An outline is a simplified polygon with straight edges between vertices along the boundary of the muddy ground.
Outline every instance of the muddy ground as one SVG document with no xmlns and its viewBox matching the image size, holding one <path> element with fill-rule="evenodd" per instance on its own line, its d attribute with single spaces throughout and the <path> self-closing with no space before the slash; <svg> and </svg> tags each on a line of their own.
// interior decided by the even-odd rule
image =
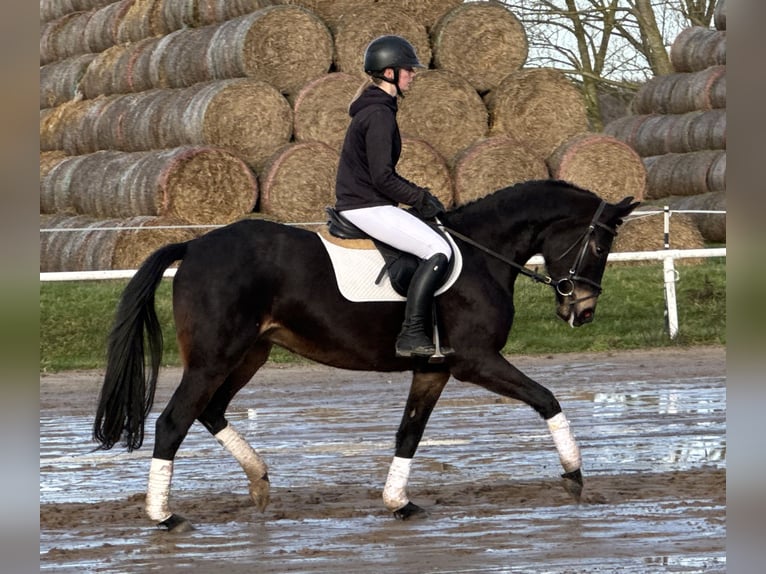
<svg viewBox="0 0 766 574">
<path fill-rule="evenodd" d="M 199 424 L 193 427 L 176 460 L 171 507 L 194 523 L 195 531 L 174 535 L 159 530 L 143 515 L 143 499 L 153 440 L 153 423 L 179 378 L 178 369 L 163 369 L 155 406 L 147 424 L 147 439 L 140 451 L 95 451 L 89 435 L 100 381 L 98 372 L 71 372 L 40 377 L 40 568 L 47 572 L 257 572 L 261 573 L 380 572 L 400 573 L 459 572 L 601 573 L 726 572 L 725 536 L 726 406 L 724 347 L 699 348 L 510 358 L 513 363 L 556 393 L 580 443 L 586 484 L 582 504 L 574 504 L 560 484 L 558 458 L 545 425 L 529 407 L 452 379 L 430 421 L 414 463 L 409 486 L 410 499 L 429 510 L 426 519 L 396 522 L 382 505 L 381 495 L 409 382 L 409 375 L 349 372 L 315 365 L 266 366 L 237 397 L 228 411 L 231 422 L 267 460 L 272 488 L 270 506 L 261 514 L 249 501 L 245 476 L 235 462 Z"/>
</svg>

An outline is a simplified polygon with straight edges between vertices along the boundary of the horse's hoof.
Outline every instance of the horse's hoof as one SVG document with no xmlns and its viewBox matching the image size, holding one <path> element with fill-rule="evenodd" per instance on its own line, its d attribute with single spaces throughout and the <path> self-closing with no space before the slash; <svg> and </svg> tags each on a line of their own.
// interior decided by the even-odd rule
<svg viewBox="0 0 766 574">
<path fill-rule="evenodd" d="M 159 523 L 158 526 L 167 530 L 167 531 L 175 534 L 188 532 L 194 530 L 194 528 L 190 521 L 181 516 L 174 513 L 167 519 Z"/>
<path fill-rule="evenodd" d="M 566 491 L 574 498 L 575 502 L 580 503 L 581 501 L 583 486 L 583 478 L 580 468 L 574 471 L 565 473 L 561 475 L 563 479 L 563 485 Z"/>
<path fill-rule="evenodd" d="M 260 512 L 264 512 L 270 500 L 270 484 L 267 476 L 255 482 L 250 482 L 249 489 L 249 493 L 250 497 Z"/>
<path fill-rule="evenodd" d="M 416 505 L 409 501 L 405 506 L 393 512 L 395 518 L 399 520 L 407 520 L 413 518 L 424 518 L 428 516 L 428 513 L 422 508 Z"/>
</svg>

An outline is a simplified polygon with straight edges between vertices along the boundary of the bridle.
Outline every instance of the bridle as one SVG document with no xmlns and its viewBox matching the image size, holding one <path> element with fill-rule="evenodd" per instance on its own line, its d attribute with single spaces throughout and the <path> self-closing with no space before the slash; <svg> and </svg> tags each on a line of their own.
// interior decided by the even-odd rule
<svg viewBox="0 0 766 574">
<path fill-rule="evenodd" d="M 438 227 L 495 258 L 515 268 L 522 274 L 531 278 L 535 281 L 554 287 L 558 294 L 565 297 L 570 296 L 574 293 L 575 283 L 584 283 L 589 285 L 597 291 L 594 295 L 571 301 L 570 305 L 586 299 L 597 297 L 603 290 L 600 284 L 586 277 L 580 276 L 578 272 L 586 256 L 590 239 L 596 228 L 601 227 L 616 236 L 616 229 L 598 221 L 607 203 L 603 199 L 595 212 L 588 227 L 580 238 L 574 241 L 572 245 L 554 260 L 560 260 L 577 247 L 580 246 L 579 252 L 566 277 L 555 280 L 549 276 L 537 272 L 527 268 L 480 244 L 468 237 L 444 225 L 437 221 Z"/>
</svg>

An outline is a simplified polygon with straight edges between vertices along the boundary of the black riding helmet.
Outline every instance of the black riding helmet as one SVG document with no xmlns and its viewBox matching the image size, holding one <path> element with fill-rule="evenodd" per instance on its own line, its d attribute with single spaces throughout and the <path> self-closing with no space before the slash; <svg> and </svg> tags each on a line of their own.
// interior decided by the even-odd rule
<svg viewBox="0 0 766 574">
<path fill-rule="evenodd" d="M 425 68 L 418 59 L 414 47 L 404 37 L 393 35 L 384 35 L 373 40 L 366 48 L 364 59 L 364 69 L 366 74 L 394 84 L 398 93 L 402 95 L 398 87 L 399 69 Z M 384 77 L 383 73 L 386 68 L 391 68 L 395 71 L 393 80 Z"/>
</svg>

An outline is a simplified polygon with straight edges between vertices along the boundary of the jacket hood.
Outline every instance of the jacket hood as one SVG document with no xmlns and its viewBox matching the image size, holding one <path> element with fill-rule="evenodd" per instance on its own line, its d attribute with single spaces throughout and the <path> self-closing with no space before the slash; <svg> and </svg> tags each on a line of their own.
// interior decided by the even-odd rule
<svg viewBox="0 0 766 574">
<path fill-rule="evenodd" d="M 352 102 L 349 108 L 349 112 L 352 117 L 368 106 L 375 105 L 386 105 L 396 112 L 398 107 L 397 98 L 390 95 L 382 89 L 374 85 L 366 88 L 358 98 Z"/>
</svg>

